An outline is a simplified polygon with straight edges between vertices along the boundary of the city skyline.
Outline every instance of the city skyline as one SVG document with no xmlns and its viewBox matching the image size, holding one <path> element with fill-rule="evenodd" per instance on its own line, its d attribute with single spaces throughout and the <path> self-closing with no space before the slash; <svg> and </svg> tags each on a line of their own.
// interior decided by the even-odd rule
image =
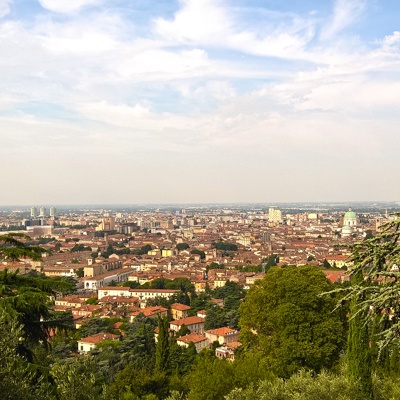
<svg viewBox="0 0 400 400">
<path fill-rule="evenodd" d="M 0 178 L 2 190 L 0 205 L 97 204 L 145 204 L 399 201 L 400 193 L 396 179 L 400 176 L 398 128 L 400 124 L 400 28 L 398 20 L 400 4 L 395 1 L 358 0 L 317 2 L 240 0 L 182 0 L 178 1 L 74 0 L 63 2 L 55 0 L 24 1 L 0 0 L 0 49 L 4 56 L 0 60 L 2 78 L 0 96 L 0 156 L 3 173 Z"/>
</svg>

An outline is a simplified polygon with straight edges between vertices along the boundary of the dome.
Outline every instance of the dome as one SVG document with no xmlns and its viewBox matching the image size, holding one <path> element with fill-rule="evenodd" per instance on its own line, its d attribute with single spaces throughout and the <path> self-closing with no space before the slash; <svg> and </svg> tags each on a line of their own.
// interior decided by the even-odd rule
<svg viewBox="0 0 400 400">
<path fill-rule="evenodd" d="M 351 208 L 348 209 L 350 210 L 346 212 L 344 216 L 345 219 L 355 219 L 356 217 L 355 211 L 354 213 Z"/>
</svg>

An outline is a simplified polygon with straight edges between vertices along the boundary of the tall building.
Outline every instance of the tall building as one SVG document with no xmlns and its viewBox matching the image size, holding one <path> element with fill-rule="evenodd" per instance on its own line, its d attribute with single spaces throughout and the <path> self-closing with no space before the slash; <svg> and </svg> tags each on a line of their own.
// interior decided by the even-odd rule
<svg viewBox="0 0 400 400">
<path fill-rule="evenodd" d="M 50 210 L 50 217 L 55 217 L 56 213 L 56 209 L 55 207 L 51 207 Z"/>
<path fill-rule="evenodd" d="M 98 227 L 96 227 L 96 230 L 99 231 L 111 231 L 115 230 L 115 218 L 113 217 L 104 217 L 103 216 L 102 221 Z"/>
<path fill-rule="evenodd" d="M 31 207 L 30 212 L 30 214 L 31 218 L 35 218 L 37 215 L 37 208 L 35 207 Z"/>
<path fill-rule="evenodd" d="M 282 221 L 282 211 L 274 207 L 270 207 L 269 210 L 268 217 L 269 215 L 269 222 L 281 223 Z"/>
<path fill-rule="evenodd" d="M 42 217 L 46 217 L 46 208 L 44 207 L 40 207 L 40 211 L 39 216 Z"/>
</svg>

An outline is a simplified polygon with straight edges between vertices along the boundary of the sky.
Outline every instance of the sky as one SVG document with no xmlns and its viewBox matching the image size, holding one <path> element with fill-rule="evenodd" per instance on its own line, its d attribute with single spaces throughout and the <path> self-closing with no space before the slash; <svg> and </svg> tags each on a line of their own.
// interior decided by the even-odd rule
<svg viewBox="0 0 400 400">
<path fill-rule="evenodd" d="M 0 0 L 0 205 L 183 203 L 232 202 L 375 201 L 400 201 L 400 2 L 395 0 L 118 0 Z"/>
</svg>

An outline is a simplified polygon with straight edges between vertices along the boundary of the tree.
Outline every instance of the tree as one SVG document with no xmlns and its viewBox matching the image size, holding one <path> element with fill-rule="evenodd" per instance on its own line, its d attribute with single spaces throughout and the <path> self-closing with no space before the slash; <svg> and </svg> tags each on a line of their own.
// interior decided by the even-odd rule
<svg viewBox="0 0 400 400">
<path fill-rule="evenodd" d="M 202 259 L 205 259 L 206 257 L 206 256 L 205 252 L 197 249 L 193 249 L 192 251 L 191 249 L 191 254 L 196 254 L 200 255 L 201 260 Z"/>
<path fill-rule="evenodd" d="M 316 376 L 313 373 L 302 370 L 286 380 L 279 378 L 272 378 L 262 381 L 256 386 L 253 385 L 245 389 L 239 388 L 234 389 L 224 398 L 227 400 L 309 400 L 363 400 L 365 399 L 358 389 L 357 385 L 349 381 L 344 374 L 337 375 L 324 371 Z"/>
<path fill-rule="evenodd" d="M 355 244 L 353 248 L 353 266 L 350 270 L 351 277 L 363 276 L 362 281 L 354 284 L 342 291 L 348 292 L 342 301 L 356 299 L 358 308 L 357 312 L 363 319 L 365 323 L 376 323 L 376 319 L 384 328 L 381 332 L 377 332 L 378 338 L 378 345 L 381 350 L 399 339 L 400 325 L 400 304 L 399 300 L 400 278 L 399 268 L 400 264 L 400 221 L 399 214 L 396 214 L 394 219 L 380 227 L 381 232 L 374 237 Z"/>
<path fill-rule="evenodd" d="M 167 372 L 168 368 L 169 350 L 170 343 L 169 342 L 169 326 L 168 317 L 159 318 L 158 323 L 158 330 L 159 330 L 155 357 L 156 355 L 155 362 L 155 373 L 163 373 Z"/>
<path fill-rule="evenodd" d="M 176 246 L 176 248 L 178 251 L 182 251 L 188 249 L 190 246 L 186 243 L 179 243 Z"/>
<path fill-rule="evenodd" d="M 370 343 L 370 336 L 368 330 L 368 325 L 364 323 L 365 317 L 362 312 L 358 313 L 358 304 L 362 302 L 363 298 L 357 299 L 355 296 L 352 300 L 350 307 L 350 315 L 347 348 L 347 352 L 348 376 L 351 381 L 359 385 L 365 399 L 373 399 L 372 384 L 372 380 L 371 355 L 369 343 Z M 353 284 L 361 284 L 364 279 L 360 271 L 353 279 Z"/>
<path fill-rule="evenodd" d="M 1 398 L 5 400 L 16 400 L 25 399 L 29 400 L 51 398 L 46 396 L 48 385 L 41 374 L 34 367 L 19 356 L 17 350 L 20 344 L 21 339 L 24 335 L 22 326 L 15 320 L 10 320 L 8 316 L 0 309 L 0 346 L 1 350 L 0 359 L 0 388 Z"/>
<path fill-rule="evenodd" d="M 244 302 L 240 308 L 241 341 L 247 350 L 254 349 L 263 353 L 271 370 L 279 376 L 288 377 L 294 372 L 303 367 L 318 371 L 324 368 L 330 368 L 338 359 L 345 340 L 345 317 L 344 312 L 331 313 L 337 301 L 333 295 L 325 296 L 319 296 L 333 287 L 322 272 L 313 267 L 304 266 L 302 267 L 281 269 L 276 267 L 270 269 L 263 280 L 257 281 L 247 294 Z"/>
<path fill-rule="evenodd" d="M 187 379 L 189 390 L 188 400 L 218 400 L 223 399 L 226 394 L 234 387 L 234 376 L 232 372 L 233 368 L 231 364 L 227 361 L 216 358 L 211 350 L 207 349 L 200 352 L 192 370 Z"/>
<path fill-rule="evenodd" d="M 35 261 L 41 260 L 43 253 L 49 253 L 48 251 L 39 246 L 29 246 L 21 240 L 30 240 L 31 238 L 27 235 L 20 233 L 13 232 L 0 236 L 0 258 L 8 259 L 11 261 L 18 261 L 22 258 L 30 258 Z"/>
</svg>

